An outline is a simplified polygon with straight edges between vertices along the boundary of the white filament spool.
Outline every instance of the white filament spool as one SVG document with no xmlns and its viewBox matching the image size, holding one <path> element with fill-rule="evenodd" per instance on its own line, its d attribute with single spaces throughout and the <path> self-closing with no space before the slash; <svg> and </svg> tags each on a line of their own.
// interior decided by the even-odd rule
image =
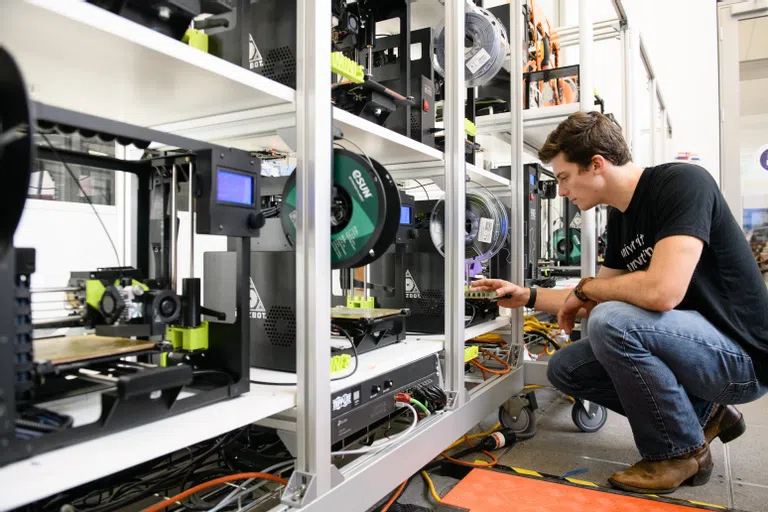
<svg viewBox="0 0 768 512">
<path fill-rule="evenodd" d="M 494 77 L 504 65 L 509 55 L 509 45 L 506 30 L 503 24 L 487 10 L 479 7 L 468 1 L 465 13 L 465 41 L 464 66 L 465 82 L 467 87 L 474 87 L 486 84 Z M 435 70 L 444 78 L 445 58 L 445 27 L 443 21 L 437 31 L 434 44 L 435 48 L 434 63 Z"/>
</svg>

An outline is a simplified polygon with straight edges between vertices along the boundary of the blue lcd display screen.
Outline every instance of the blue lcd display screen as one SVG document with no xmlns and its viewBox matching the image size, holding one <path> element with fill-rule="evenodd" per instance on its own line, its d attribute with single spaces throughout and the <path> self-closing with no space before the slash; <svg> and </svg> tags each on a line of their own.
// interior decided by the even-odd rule
<svg viewBox="0 0 768 512">
<path fill-rule="evenodd" d="M 403 225 L 403 224 L 408 225 L 412 223 L 411 216 L 412 208 L 409 206 L 401 206 L 400 224 Z"/>
<path fill-rule="evenodd" d="M 530 174 L 530 183 L 531 185 L 535 185 L 536 183 L 536 178 L 534 174 Z"/>
<path fill-rule="evenodd" d="M 218 202 L 250 206 L 253 206 L 253 189 L 254 177 L 247 175 L 219 169 L 217 172 L 217 191 L 216 198 Z"/>
</svg>

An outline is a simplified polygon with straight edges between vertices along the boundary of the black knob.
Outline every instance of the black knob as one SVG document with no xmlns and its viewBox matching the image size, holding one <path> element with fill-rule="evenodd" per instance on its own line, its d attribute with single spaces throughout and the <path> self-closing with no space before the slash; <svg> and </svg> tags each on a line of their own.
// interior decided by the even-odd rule
<svg viewBox="0 0 768 512">
<path fill-rule="evenodd" d="M 248 226 L 251 230 L 255 230 L 260 229 L 265 226 L 265 216 L 260 212 L 258 213 L 253 213 L 249 214 L 248 219 Z"/>
<path fill-rule="evenodd" d="M 381 387 L 377 385 L 373 385 L 371 389 L 371 393 L 372 395 L 377 394 L 381 391 Z"/>
<path fill-rule="evenodd" d="M 169 298 L 165 298 L 160 302 L 159 309 L 162 316 L 167 318 L 173 316 L 176 311 L 176 304 L 173 300 Z"/>
<path fill-rule="evenodd" d="M 388 380 L 384 382 L 384 389 L 387 390 L 393 387 L 393 382 L 392 380 Z"/>
<path fill-rule="evenodd" d="M 408 235 L 411 239 L 415 239 L 419 237 L 419 231 L 415 228 L 410 228 L 408 231 Z"/>
</svg>

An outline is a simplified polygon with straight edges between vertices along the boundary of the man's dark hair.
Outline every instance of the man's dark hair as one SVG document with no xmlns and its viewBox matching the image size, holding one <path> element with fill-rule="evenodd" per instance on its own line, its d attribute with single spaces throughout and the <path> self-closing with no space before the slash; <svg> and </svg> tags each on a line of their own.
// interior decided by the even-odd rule
<svg viewBox="0 0 768 512">
<path fill-rule="evenodd" d="M 598 112 L 576 112 L 560 123 L 554 131 L 548 136 L 546 141 L 538 153 L 539 159 L 546 164 L 550 162 L 562 151 L 566 160 L 578 164 L 582 169 L 588 166 L 593 156 L 600 155 L 615 165 L 624 165 L 631 160 L 630 151 L 619 127 L 604 115 Z"/>
</svg>

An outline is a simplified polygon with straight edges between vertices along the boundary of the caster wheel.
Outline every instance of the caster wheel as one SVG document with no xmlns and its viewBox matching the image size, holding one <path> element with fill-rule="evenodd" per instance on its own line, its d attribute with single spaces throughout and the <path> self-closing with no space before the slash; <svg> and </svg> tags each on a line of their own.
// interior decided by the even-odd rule
<svg viewBox="0 0 768 512">
<path fill-rule="evenodd" d="M 572 408 L 572 420 L 577 427 L 584 432 L 589 433 L 597 432 L 603 427 L 607 420 L 607 409 L 599 405 L 593 417 L 590 416 L 582 403 L 577 401 Z"/>
<path fill-rule="evenodd" d="M 499 407 L 499 421 L 503 428 L 512 430 L 516 433 L 518 441 L 528 439 L 534 436 L 536 432 L 536 413 L 528 406 L 515 410 L 509 407 L 509 402 Z"/>
</svg>

